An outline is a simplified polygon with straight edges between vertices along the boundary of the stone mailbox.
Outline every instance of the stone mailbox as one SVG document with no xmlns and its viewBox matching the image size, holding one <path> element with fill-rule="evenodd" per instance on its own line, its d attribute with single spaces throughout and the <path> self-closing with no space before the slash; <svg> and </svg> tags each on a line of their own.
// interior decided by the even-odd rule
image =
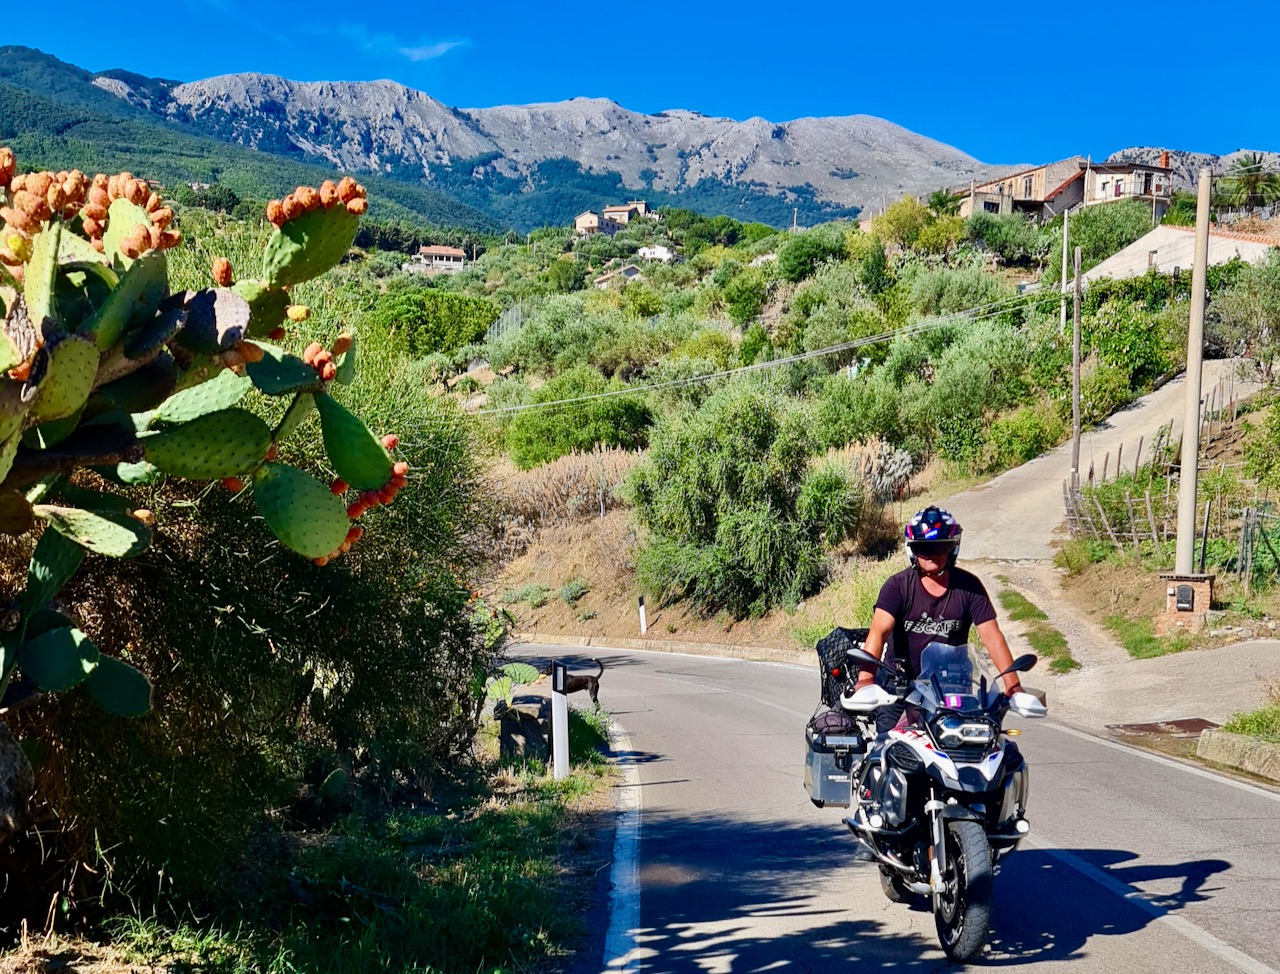
<svg viewBox="0 0 1280 974">
<path fill-rule="evenodd" d="M 1165 612 L 1156 619 L 1156 635 L 1164 635 L 1179 631 L 1197 631 L 1205 625 L 1208 611 L 1211 607 L 1213 582 L 1216 576 L 1209 574 L 1159 573 L 1159 578 L 1164 588 L 1165 600 Z"/>
</svg>

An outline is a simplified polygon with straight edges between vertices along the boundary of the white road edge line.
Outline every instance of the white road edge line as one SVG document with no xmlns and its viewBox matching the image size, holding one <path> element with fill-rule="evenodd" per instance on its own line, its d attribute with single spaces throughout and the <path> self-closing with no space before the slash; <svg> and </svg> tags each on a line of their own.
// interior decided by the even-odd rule
<svg viewBox="0 0 1280 974">
<path fill-rule="evenodd" d="M 1172 930 L 1247 974 L 1280 974 L 1273 968 L 1230 945 L 1183 917 L 1166 911 L 1147 901 L 1142 891 L 1123 883 L 1102 869 L 1071 853 L 1056 848 L 1032 836 L 1027 836 L 1028 843 L 1105 888 L 1172 929 Z"/>
<path fill-rule="evenodd" d="M 604 945 L 605 972 L 612 974 L 633 974 L 638 969 L 639 959 L 635 934 L 640 924 L 638 864 L 642 802 L 640 778 L 629 734 L 616 720 L 612 725 L 613 748 L 629 756 L 620 764 L 622 783 L 617 789 L 618 818 L 616 827 L 611 877 L 610 918 Z"/>
</svg>

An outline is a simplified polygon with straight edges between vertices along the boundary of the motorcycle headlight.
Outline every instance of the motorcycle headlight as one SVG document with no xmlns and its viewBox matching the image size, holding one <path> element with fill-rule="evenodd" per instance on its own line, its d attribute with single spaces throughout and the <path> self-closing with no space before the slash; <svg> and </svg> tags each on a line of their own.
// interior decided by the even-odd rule
<svg viewBox="0 0 1280 974">
<path fill-rule="evenodd" d="M 995 738 L 995 729 L 990 723 L 980 720 L 967 719 L 957 714 L 947 714 L 935 720 L 932 725 L 934 736 L 939 746 L 944 749 L 991 745 Z"/>
</svg>

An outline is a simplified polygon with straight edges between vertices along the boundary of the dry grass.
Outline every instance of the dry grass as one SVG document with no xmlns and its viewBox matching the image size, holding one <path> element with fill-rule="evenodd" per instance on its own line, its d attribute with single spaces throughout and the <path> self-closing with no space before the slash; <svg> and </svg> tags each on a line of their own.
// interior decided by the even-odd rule
<svg viewBox="0 0 1280 974">
<path fill-rule="evenodd" d="M 576 452 L 528 471 L 519 471 L 504 457 L 490 475 L 497 494 L 498 517 L 498 558 L 504 562 L 516 557 L 531 545 L 539 531 L 552 526 L 563 526 L 601 518 L 624 505 L 620 487 L 631 469 L 644 459 L 644 453 L 599 446 L 588 452 Z"/>
</svg>

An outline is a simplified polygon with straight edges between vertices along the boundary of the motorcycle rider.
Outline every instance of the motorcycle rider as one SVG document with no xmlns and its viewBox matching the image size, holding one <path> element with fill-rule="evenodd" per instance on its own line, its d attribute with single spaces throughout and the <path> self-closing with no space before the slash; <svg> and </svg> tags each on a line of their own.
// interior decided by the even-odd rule
<svg viewBox="0 0 1280 974">
<path fill-rule="evenodd" d="M 997 672 L 1005 671 L 1012 663 L 1011 652 L 996 619 L 994 607 L 980 578 L 956 566 L 962 529 L 949 512 L 930 505 L 913 516 L 903 531 L 910 566 L 887 579 L 879 592 L 864 649 L 871 655 L 881 659 L 889 638 L 894 659 L 901 661 L 911 679 L 919 674 L 921 652 L 932 641 L 961 646 L 968 641 L 970 626 L 975 626 Z M 876 710 L 877 731 L 882 735 L 899 724 L 905 709 L 901 703 Z M 1005 694 L 1011 696 L 1022 689 L 1017 672 L 1003 676 Z M 859 673 L 856 690 L 874 683 L 876 673 L 868 666 Z"/>
</svg>

